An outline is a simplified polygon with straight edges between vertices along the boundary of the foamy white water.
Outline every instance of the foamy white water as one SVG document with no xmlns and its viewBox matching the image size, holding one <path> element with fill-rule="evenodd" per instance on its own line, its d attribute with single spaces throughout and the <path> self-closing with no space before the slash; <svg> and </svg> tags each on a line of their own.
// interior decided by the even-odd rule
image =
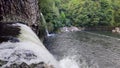
<svg viewBox="0 0 120 68">
<path fill-rule="evenodd" d="M 95 66 L 98 64 L 96 64 L 90 67 L 84 58 L 82 59 L 82 57 L 80 57 L 80 55 L 73 56 L 71 55 L 66 56 L 58 62 L 53 56 L 44 46 L 37 36 L 31 29 L 31 28 L 25 25 L 17 23 L 17 24 L 12 25 L 15 26 L 20 26 L 21 31 L 19 32 L 22 33 L 18 36 L 18 40 L 19 38 L 20 42 L 13 43 L 11 42 L 4 42 L 1 44 L 0 45 L 0 60 L 7 61 L 8 61 L 7 64 L 4 65 L 0 68 L 5 68 L 5 66 L 8 66 L 14 63 L 21 64 L 23 62 L 27 63 L 28 65 L 34 63 L 44 62 L 49 65 L 53 65 L 56 68 L 100 68 Z M 69 50 L 74 52 L 68 52 L 71 53 L 76 52 L 76 49 L 71 49 L 73 50 Z M 63 45 L 63 48 L 67 48 L 70 49 L 72 48 L 64 47 Z M 82 61 L 83 62 L 80 62 L 80 58 Z M 52 36 L 51 34 L 50 36 Z"/>
<path fill-rule="evenodd" d="M 68 57 L 65 57 L 67 58 L 63 58 L 62 61 L 61 59 L 59 63 L 61 67 L 62 68 L 79 68 L 78 64 L 75 59 L 71 57 L 72 58 Z"/>
<path fill-rule="evenodd" d="M 17 23 L 17 24 L 12 25 L 15 26 L 20 26 L 21 30 L 21 33 L 19 37 L 18 35 L 18 40 L 19 38 L 20 42 L 13 43 L 9 42 L 5 42 L 1 44 L 0 45 L 0 60 L 4 60 L 9 62 L 3 66 L 1 67 L 4 68 L 6 66 L 10 66 L 8 65 L 15 63 L 19 64 L 23 62 L 27 63 L 28 64 L 43 62 L 44 62 L 49 65 L 52 65 L 56 68 L 60 68 L 58 63 L 54 57 L 52 55 L 44 46 L 37 36 L 30 28 L 30 27 L 27 26 L 22 24 Z"/>
<path fill-rule="evenodd" d="M 59 61 L 59 64 L 60 64 L 61 68 L 99 68 L 99 67 L 97 63 L 94 63 L 94 61 L 90 62 L 93 63 L 91 67 L 90 64 L 88 64 L 88 62 L 86 62 L 86 59 L 83 57 L 82 56 L 77 56 L 76 54 L 75 56 L 68 56 Z M 82 60 L 80 61 L 80 60 Z M 82 62 L 81 62 L 82 61 Z"/>
</svg>

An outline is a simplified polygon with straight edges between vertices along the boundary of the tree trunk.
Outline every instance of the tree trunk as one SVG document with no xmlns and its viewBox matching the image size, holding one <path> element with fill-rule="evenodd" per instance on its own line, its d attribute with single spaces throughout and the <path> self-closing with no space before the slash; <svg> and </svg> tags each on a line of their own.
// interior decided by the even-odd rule
<svg viewBox="0 0 120 68">
<path fill-rule="evenodd" d="M 27 23 L 27 24 L 33 28 L 33 31 L 34 29 L 37 33 L 38 35 L 39 29 L 40 31 L 41 29 L 39 28 L 43 28 L 39 26 L 42 26 L 40 22 L 40 18 L 38 4 L 38 0 L 0 0 L 0 21 L 9 22 L 17 22 L 18 21 Z M 43 34 L 42 33 L 41 30 L 40 33 L 39 34 Z"/>
</svg>

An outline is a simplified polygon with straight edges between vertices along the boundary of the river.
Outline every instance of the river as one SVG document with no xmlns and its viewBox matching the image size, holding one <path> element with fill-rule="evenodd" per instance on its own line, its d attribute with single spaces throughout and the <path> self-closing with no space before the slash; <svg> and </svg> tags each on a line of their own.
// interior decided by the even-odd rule
<svg viewBox="0 0 120 68">
<path fill-rule="evenodd" d="M 47 48 L 55 57 L 59 62 L 59 64 L 60 64 L 62 68 L 120 68 L 120 39 L 112 37 L 99 34 L 97 34 L 89 32 L 81 31 L 77 31 L 79 32 L 68 32 L 54 35 L 54 36 L 47 37 L 44 42 L 44 43 Z"/>
</svg>

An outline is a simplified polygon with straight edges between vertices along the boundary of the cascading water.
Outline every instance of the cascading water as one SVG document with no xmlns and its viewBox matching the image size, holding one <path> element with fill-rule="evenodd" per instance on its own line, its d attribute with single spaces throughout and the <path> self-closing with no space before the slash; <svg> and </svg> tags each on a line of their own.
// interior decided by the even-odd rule
<svg viewBox="0 0 120 68">
<path fill-rule="evenodd" d="M 7 68 L 5 67 L 11 68 L 15 68 L 10 66 L 16 64 L 21 65 L 22 65 L 23 62 L 27 64 L 27 65 L 36 64 L 38 63 L 39 65 L 39 62 L 43 62 L 49 66 L 50 67 L 44 67 L 47 68 L 79 68 L 78 63 L 76 61 L 74 55 L 71 59 L 71 57 L 67 57 L 63 58 L 60 62 L 56 61 L 56 60 L 53 56 L 44 46 L 37 36 L 31 29 L 31 28 L 23 24 L 18 23 L 14 24 L 9 24 L 9 27 L 6 23 L 6 27 L 5 28 L 10 27 L 15 29 L 16 28 L 21 31 L 16 31 L 19 33 L 15 33 L 16 35 L 17 36 L 13 35 L 14 33 L 9 36 L 12 37 L 13 37 L 17 39 L 19 41 L 13 42 L 9 41 L 9 40 L 13 40 L 13 41 L 16 39 L 10 39 L 8 38 L 8 41 L 2 41 L 4 42 L 0 44 L 0 63 L 2 59 L 2 61 L 6 61 L 6 63 L 3 63 L 0 67 L 1 68 Z M 4 28 L 5 27 L 1 27 L 3 30 Z M 36 68 L 36 67 L 32 67 L 32 68 Z M 7 32 L 3 31 L 5 33 Z M 40 67 L 38 67 L 38 68 L 42 68 Z M 9 30 L 11 30 L 10 28 Z M 1 33 L 0 35 L 2 35 Z M 4 34 L 6 35 L 8 34 Z"/>
<path fill-rule="evenodd" d="M 50 51 L 50 52 L 46 49 L 42 43 L 33 31 L 27 26 L 22 24 L 16 23 L 18 24 L 13 24 L 10 26 L 8 27 L 12 27 L 11 26 L 16 28 L 16 27 L 20 29 L 20 31 L 19 35 L 13 37 L 16 37 L 16 39 L 12 38 L 9 39 L 17 40 L 15 39 L 19 40 L 15 42 L 7 41 L 9 42 L 4 42 L 0 44 L 0 60 L 8 61 L 1 66 L 0 66 L 1 68 L 5 68 L 5 67 L 15 63 L 20 64 L 23 62 L 24 62 L 29 65 L 30 64 L 35 63 L 44 62 L 49 65 L 53 65 L 54 67 L 55 68 L 119 68 L 120 66 L 120 53 L 119 55 L 120 49 L 120 41 L 119 39 L 107 36 L 96 34 L 88 32 L 69 32 L 61 34 L 57 34 L 59 35 L 49 37 L 45 40 L 46 46 Z M 53 54 L 56 58 L 56 59 L 51 55 Z M 4 31 L 3 31 L 3 32 L 7 33 Z M 55 60 L 57 59 L 58 61 Z"/>
<path fill-rule="evenodd" d="M 50 36 L 54 36 L 56 34 L 50 34 L 48 30 L 47 24 L 44 17 L 42 13 L 41 12 L 41 17 L 43 21 L 45 28 L 46 33 L 48 37 Z"/>
<path fill-rule="evenodd" d="M 30 27 L 27 26 L 23 24 L 17 23 L 15 24 L 11 24 L 10 26 L 14 27 L 18 27 L 20 29 L 20 33 L 18 34 L 16 38 L 20 41 L 18 42 L 8 42 L 10 41 L 6 42 L 6 41 L 0 44 L 0 60 L 7 61 L 7 63 L 3 65 L 2 66 L 2 67 L 0 66 L 2 68 L 6 68 L 6 66 L 10 66 L 10 65 L 15 63 L 18 64 L 22 64 L 20 63 L 24 62 L 29 65 L 33 63 L 36 63 L 43 62 L 49 65 L 51 65 L 56 68 L 60 68 L 58 63 L 54 57 L 52 55 L 44 46 L 37 36 L 30 28 Z"/>
<path fill-rule="evenodd" d="M 45 29 L 47 36 L 52 36 L 54 34 L 49 34 L 49 33 L 48 29 L 47 24 L 44 17 L 42 13 L 41 12 L 41 17 L 43 22 L 45 26 Z"/>
</svg>

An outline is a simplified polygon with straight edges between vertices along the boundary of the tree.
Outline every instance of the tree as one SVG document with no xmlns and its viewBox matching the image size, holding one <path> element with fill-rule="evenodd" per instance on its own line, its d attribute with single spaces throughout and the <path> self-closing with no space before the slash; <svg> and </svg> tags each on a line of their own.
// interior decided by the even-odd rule
<svg viewBox="0 0 120 68">
<path fill-rule="evenodd" d="M 48 26 L 48 28 L 55 28 L 55 29 L 60 26 L 59 19 L 59 14 L 60 16 L 58 7 L 55 6 L 59 4 L 59 1 L 57 0 L 39 0 L 39 5 L 41 9 L 41 11 L 43 14 L 47 23 L 47 25 L 54 25 L 52 27 Z M 57 4 L 56 5 L 56 3 L 57 3 Z"/>
<path fill-rule="evenodd" d="M 120 8 L 120 1 L 108 0 L 69 0 L 68 2 L 67 0 L 67 4 L 65 0 L 64 2 L 66 3 L 63 3 L 61 9 L 60 7 L 60 12 L 64 12 L 64 13 L 66 17 L 66 19 L 68 19 L 71 21 L 68 23 L 72 22 L 72 25 L 77 26 L 113 26 L 117 25 L 118 26 L 119 24 L 120 16 L 119 12 Z"/>
</svg>

